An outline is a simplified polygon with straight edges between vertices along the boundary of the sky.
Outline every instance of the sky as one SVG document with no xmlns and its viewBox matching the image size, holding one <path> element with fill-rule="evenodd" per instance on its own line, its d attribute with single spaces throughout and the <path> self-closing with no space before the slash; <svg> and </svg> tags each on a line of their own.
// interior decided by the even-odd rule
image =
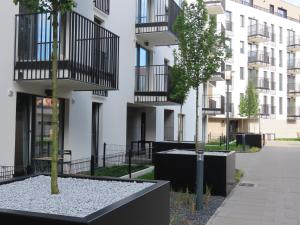
<svg viewBox="0 0 300 225">
<path fill-rule="evenodd" d="M 300 0 L 284 0 L 291 3 L 292 3 L 296 5 L 299 5 L 300 7 Z"/>
</svg>

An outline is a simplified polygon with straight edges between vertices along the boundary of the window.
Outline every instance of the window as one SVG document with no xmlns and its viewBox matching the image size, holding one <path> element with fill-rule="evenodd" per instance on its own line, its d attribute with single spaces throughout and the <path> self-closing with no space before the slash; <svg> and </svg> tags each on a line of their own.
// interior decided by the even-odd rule
<svg viewBox="0 0 300 225">
<path fill-rule="evenodd" d="M 270 13 L 274 14 L 274 5 L 270 4 L 269 11 Z"/>
<path fill-rule="evenodd" d="M 244 67 L 240 67 L 240 80 L 244 80 Z"/>
<path fill-rule="evenodd" d="M 288 36 L 287 34 L 288 38 L 288 39 L 287 42 L 288 40 L 288 45 L 295 45 L 295 31 L 288 29 L 287 32 Z"/>
<path fill-rule="evenodd" d="M 226 13 L 226 30 L 228 31 L 232 31 L 232 13 L 230 11 L 226 11 L 225 15 Z"/>
<path fill-rule="evenodd" d="M 275 110 L 274 101 L 274 96 L 271 96 L 271 114 L 275 114 Z"/>
<path fill-rule="evenodd" d="M 279 91 L 282 91 L 283 89 L 283 76 L 280 72 L 279 77 Z"/>
<path fill-rule="evenodd" d="M 283 32 L 282 27 L 279 27 L 279 43 L 282 44 L 283 42 Z"/>
<path fill-rule="evenodd" d="M 274 66 L 275 66 L 275 52 L 274 48 L 271 48 L 271 65 Z"/>
<path fill-rule="evenodd" d="M 274 42 L 275 42 L 275 33 L 274 24 L 271 24 L 271 41 Z"/>
<path fill-rule="evenodd" d="M 274 72 L 271 72 L 271 90 L 275 90 L 276 89 L 275 84 L 275 79 Z"/>
<path fill-rule="evenodd" d="M 244 41 L 240 41 L 240 53 L 242 53 L 243 55 L 244 51 Z"/>
<path fill-rule="evenodd" d="M 279 97 L 279 114 L 282 115 L 283 113 L 283 98 L 281 97 Z"/>
<path fill-rule="evenodd" d="M 287 10 L 282 8 L 278 8 L 277 15 L 278 15 L 284 18 L 287 18 Z"/>
<path fill-rule="evenodd" d="M 244 21 L 245 23 L 244 19 L 244 15 L 240 15 L 240 27 L 244 27 L 245 26 Z"/>
<path fill-rule="evenodd" d="M 282 52 L 282 50 L 279 50 L 279 66 L 282 67 L 283 65 Z"/>
</svg>

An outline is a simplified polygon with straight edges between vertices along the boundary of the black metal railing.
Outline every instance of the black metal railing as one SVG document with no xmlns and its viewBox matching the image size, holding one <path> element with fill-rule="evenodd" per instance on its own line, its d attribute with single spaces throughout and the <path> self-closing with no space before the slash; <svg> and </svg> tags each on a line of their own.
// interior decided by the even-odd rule
<svg viewBox="0 0 300 225">
<path fill-rule="evenodd" d="M 272 105 L 270 107 L 270 111 L 271 115 L 277 114 L 276 113 L 276 106 Z"/>
<path fill-rule="evenodd" d="M 136 34 L 143 33 L 148 33 L 157 32 L 170 31 L 175 34 L 174 29 L 173 31 L 173 26 L 177 18 L 181 11 L 180 6 L 173 0 L 153 0 L 143 1 L 137 0 L 137 10 L 138 8 L 136 19 Z M 151 5 L 151 7 L 148 6 Z"/>
<path fill-rule="evenodd" d="M 299 107 L 288 105 L 287 110 L 287 116 L 290 117 L 300 117 L 300 107 Z"/>
<path fill-rule="evenodd" d="M 295 80 L 291 80 L 293 81 L 288 80 L 287 89 L 289 94 L 290 93 L 300 93 L 300 83 L 296 83 Z"/>
<path fill-rule="evenodd" d="M 287 63 L 287 69 L 290 70 L 299 70 L 300 68 L 300 59 L 296 59 L 292 60 L 288 60 Z"/>
<path fill-rule="evenodd" d="M 270 85 L 271 83 L 269 79 L 267 78 L 257 78 L 256 87 L 258 89 L 264 89 L 269 90 L 271 85 Z"/>
<path fill-rule="evenodd" d="M 248 27 L 248 37 L 253 37 L 258 36 L 262 37 L 267 38 L 267 39 L 271 37 L 270 32 L 270 28 L 267 26 L 263 24 L 254 24 L 249 26 Z"/>
<path fill-rule="evenodd" d="M 225 97 L 221 95 L 204 95 L 203 98 L 202 112 L 205 114 L 210 114 L 214 115 L 219 114 L 224 114 L 225 110 Z"/>
<path fill-rule="evenodd" d="M 270 58 L 268 53 L 261 51 L 250 51 L 248 55 L 248 63 L 255 63 L 270 64 Z"/>
<path fill-rule="evenodd" d="M 228 31 L 233 31 L 233 22 L 228 20 L 226 20 L 225 23 L 225 29 Z"/>
<path fill-rule="evenodd" d="M 268 104 L 263 104 L 262 106 L 261 104 L 260 110 L 260 114 L 263 115 L 270 115 L 270 105 Z"/>
<path fill-rule="evenodd" d="M 108 89 L 118 89 L 119 57 L 119 37 L 108 30 L 103 28 L 92 21 L 75 12 L 71 12 L 63 15 L 59 15 L 58 42 L 58 73 L 57 77 L 60 79 L 70 79 L 99 86 Z M 15 69 L 14 80 L 40 80 L 51 79 L 51 60 L 53 40 L 52 35 L 53 30 L 51 23 L 53 16 L 48 13 L 36 13 L 30 14 L 16 15 L 15 64 Z"/>
<path fill-rule="evenodd" d="M 298 35 L 294 35 L 296 36 L 289 36 L 287 39 L 287 47 L 290 48 L 296 47 L 300 47 L 300 36 Z"/>
<path fill-rule="evenodd" d="M 103 12 L 107 14 L 109 14 L 110 10 L 110 0 L 94 0 L 95 7 Z"/>
<path fill-rule="evenodd" d="M 135 98 L 136 102 L 163 102 L 168 101 L 170 90 L 170 67 L 165 65 L 150 65 L 148 66 L 144 66 L 136 67 L 135 91 Z"/>
<path fill-rule="evenodd" d="M 3 181 L 9 180 L 19 176 L 24 176 L 30 173 L 30 171 L 28 171 L 28 168 L 24 166 L 0 166 L 0 182 Z"/>
</svg>

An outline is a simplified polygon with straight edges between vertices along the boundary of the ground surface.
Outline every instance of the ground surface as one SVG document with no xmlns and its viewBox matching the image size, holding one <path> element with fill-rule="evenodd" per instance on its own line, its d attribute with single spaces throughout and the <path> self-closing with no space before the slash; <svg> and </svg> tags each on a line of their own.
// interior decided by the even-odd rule
<svg viewBox="0 0 300 225">
<path fill-rule="evenodd" d="M 242 169 L 245 173 L 241 183 L 250 183 L 256 185 L 253 187 L 241 186 L 237 186 L 230 195 L 224 202 L 207 225 L 300 225 L 300 142 L 279 142 L 269 142 L 265 148 L 261 152 L 253 154 L 237 154 L 237 168 Z"/>
</svg>

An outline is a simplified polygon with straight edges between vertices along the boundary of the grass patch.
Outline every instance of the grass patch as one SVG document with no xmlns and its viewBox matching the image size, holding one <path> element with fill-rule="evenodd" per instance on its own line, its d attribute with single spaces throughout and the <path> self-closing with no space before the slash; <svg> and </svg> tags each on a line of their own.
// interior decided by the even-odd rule
<svg viewBox="0 0 300 225">
<path fill-rule="evenodd" d="M 128 174 L 128 165 L 123 165 L 121 166 L 114 166 L 103 168 L 102 168 L 95 170 L 95 176 L 105 176 L 116 177 L 120 177 Z M 132 165 L 131 169 L 132 173 L 148 168 L 148 166 L 142 165 Z"/>
<path fill-rule="evenodd" d="M 276 138 L 275 141 L 300 141 L 300 138 Z"/>
<path fill-rule="evenodd" d="M 226 147 L 226 145 L 214 145 L 209 144 L 205 145 L 205 150 L 208 151 L 225 151 Z M 236 142 L 233 142 L 229 144 L 229 151 L 236 151 L 240 149 L 242 147 L 236 146 Z"/>
<path fill-rule="evenodd" d="M 137 178 L 137 179 L 146 180 L 154 180 L 154 171 L 151 172 L 146 174 L 145 174 Z"/>
<path fill-rule="evenodd" d="M 235 180 L 237 183 L 240 182 L 241 178 L 244 176 L 244 172 L 242 170 L 236 169 L 235 174 Z"/>
</svg>

